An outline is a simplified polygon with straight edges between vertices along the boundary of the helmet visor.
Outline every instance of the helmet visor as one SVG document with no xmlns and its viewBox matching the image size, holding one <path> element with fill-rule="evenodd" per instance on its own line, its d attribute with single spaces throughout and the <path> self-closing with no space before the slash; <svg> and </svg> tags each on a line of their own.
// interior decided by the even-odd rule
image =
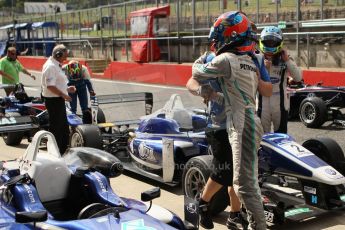
<svg viewBox="0 0 345 230">
<path fill-rule="evenodd" d="M 282 41 L 283 40 L 274 36 L 266 36 L 260 41 L 262 42 L 264 46 L 271 48 L 277 47 L 281 45 Z"/>
</svg>

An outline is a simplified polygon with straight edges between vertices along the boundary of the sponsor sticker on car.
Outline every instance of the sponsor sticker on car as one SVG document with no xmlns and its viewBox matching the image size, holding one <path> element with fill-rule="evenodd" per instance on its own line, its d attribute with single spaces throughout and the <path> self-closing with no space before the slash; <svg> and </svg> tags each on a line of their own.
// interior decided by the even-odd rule
<svg viewBox="0 0 345 230">
<path fill-rule="evenodd" d="M 145 227 L 144 220 L 142 219 L 137 219 L 139 220 L 134 220 L 122 223 L 121 225 L 121 229 L 124 230 L 155 230 L 157 229 L 152 227 L 146 226 Z"/>
<path fill-rule="evenodd" d="M 270 223 L 274 223 L 274 213 L 269 211 L 264 210 L 265 217 L 266 221 Z"/>
<path fill-rule="evenodd" d="M 307 186 L 304 186 L 304 191 L 307 193 L 314 194 L 315 196 L 316 192 L 316 188 L 311 187 Z"/>
<path fill-rule="evenodd" d="M 12 124 L 16 124 L 17 122 L 15 117 L 1 117 L 0 120 L 0 125 Z"/>
<path fill-rule="evenodd" d="M 148 146 L 143 142 L 141 143 L 140 144 L 138 148 L 139 155 L 141 159 L 146 160 L 152 161 L 156 161 L 156 157 L 155 159 L 153 148 L 152 148 Z"/>
<path fill-rule="evenodd" d="M 285 217 L 287 217 L 297 215 L 302 213 L 306 213 L 314 211 L 308 208 L 294 208 L 296 209 L 292 209 L 285 212 Z"/>
</svg>

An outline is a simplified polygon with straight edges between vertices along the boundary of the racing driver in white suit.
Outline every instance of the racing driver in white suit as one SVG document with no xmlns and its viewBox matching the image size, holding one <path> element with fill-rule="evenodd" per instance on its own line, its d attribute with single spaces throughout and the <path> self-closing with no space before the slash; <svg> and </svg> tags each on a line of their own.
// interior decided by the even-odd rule
<svg viewBox="0 0 345 230">
<path fill-rule="evenodd" d="M 295 82 L 300 82 L 302 78 L 301 70 L 300 69 L 289 55 L 288 56 L 287 50 L 282 48 L 283 44 L 283 37 L 282 32 L 278 27 L 272 26 L 268 26 L 263 29 L 260 35 L 259 49 L 263 52 L 265 58 L 264 61 L 273 86 L 273 93 L 271 97 L 266 97 L 262 95 L 259 95 L 258 106 L 258 115 L 261 119 L 262 125 L 265 133 L 271 132 L 271 125 L 273 122 L 273 131 L 280 133 L 287 133 L 288 113 L 290 105 L 289 95 L 287 94 L 288 77 Z"/>
</svg>

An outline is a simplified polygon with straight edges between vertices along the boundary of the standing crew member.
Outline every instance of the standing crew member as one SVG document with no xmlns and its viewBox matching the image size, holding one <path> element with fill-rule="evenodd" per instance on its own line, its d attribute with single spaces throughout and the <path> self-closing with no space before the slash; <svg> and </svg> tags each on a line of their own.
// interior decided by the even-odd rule
<svg viewBox="0 0 345 230">
<path fill-rule="evenodd" d="M 253 229 L 266 229 L 266 224 L 260 189 L 258 182 L 258 165 L 257 152 L 263 133 L 262 125 L 255 112 L 255 99 L 257 91 L 266 96 L 270 96 L 272 92 L 272 86 L 270 82 L 266 82 L 261 79 L 259 72 L 254 62 L 252 53 L 255 44 L 252 37 L 251 24 L 247 17 L 243 13 L 233 11 L 222 14 L 218 17 L 210 31 L 210 36 L 215 44 L 216 52 L 216 57 L 209 63 L 204 64 L 200 63 L 194 63 L 192 69 L 192 77 L 204 80 L 213 78 L 219 81 L 224 95 L 226 107 L 225 108 L 227 116 L 227 129 L 232 150 L 233 156 L 233 165 L 234 169 L 233 182 L 234 189 L 247 210 L 249 227 Z M 209 100 L 212 100 L 214 94 L 210 94 Z M 199 57 L 205 60 L 207 57 Z"/>
<path fill-rule="evenodd" d="M 294 81 L 299 82 L 302 80 L 302 74 L 300 69 L 288 54 L 287 50 L 283 48 L 283 35 L 281 30 L 277 27 L 273 26 L 263 28 L 260 37 L 259 49 L 263 52 L 265 65 L 269 73 L 273 87 L 273 95 L 269 97 L 259 95 L 258 111 L 258 115 L 261 119 L 264 131 L 265 132 L 271 132 L 271 125 L 273 122 L 273 128 L 274 132 L 287 133 L 288 112 L 290 104 L 289 96 L 287 92 L 288 78 L 289 75 Z"/>
<path fill-rule="evenodd" d="M 5 84 L 9 84 L 13 85 L 13 87 L 6 87 L 5 90 L 7 97 L 14 90 L 14 85 L 19 83 L 19 72 L 22 72 L 28 75 L 33 79 L 35 80 L 36 78 L 35 76 L 31 74 L 28 70 L 23 67 L 21 63 L 17 60 L 17 56 L 16 49 L 15 47 L 9 47 L 7 50 L 7 55 L 0 60 L 0 74 L 2 74 L 2 83 Z"/>
<path fill-rule="evenodd" d="M 49 131 L 53 133 L 57 142 L 58 147 L 61 154 L 64 154 L 67 148 L 69 139 L 69 130 L 66 112 L 65 101 L 71 101 L 71 97 L 67 94 L 75 92 L 75 87 L 67 85 L 68 81 L 62 68 L 62 63 L 67 59 L 68 53 L 67 48 L 63 45 L 58 45 L 53 48 L 52 56 L 47 60 L 43 66 L 42 73 L 42 79 L 41 83 L 42 89 L 42 94 L 44 98 L 46 107 L 48 111 L 49 117 Z"/>
</svg>

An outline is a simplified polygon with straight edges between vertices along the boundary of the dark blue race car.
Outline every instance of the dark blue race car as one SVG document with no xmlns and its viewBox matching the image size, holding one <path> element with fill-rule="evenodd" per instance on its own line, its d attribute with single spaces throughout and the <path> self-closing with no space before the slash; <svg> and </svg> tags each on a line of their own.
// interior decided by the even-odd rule
<svg viewBox="0 0 345 230">
<path fill-rule="evenodd" d="M 4 115 L 8 117 L 14 117 L 29 116 L 33 117 L 36 125 L 35 127 L 28 127 L 19 131 L 4 132 L 2 135 L 5 143 L 11 146 L 19 145 L 24 137 L 27 137 L 29 141 L 38 130 L 48 130 L 49 126 L 49 116 L 42 98 L 38 97 L 29 97 L 25 91 L 23 84 L 19 83 L 14 86 L 14 91 L 10 96 L 1 98 L 0 101 L 0 106 L 3 110 Z M 97 105 L 101 104 L 124 103 L 142 101 L 145 103 L 145 113 L 148 114 L 152 112 L 152 93 L 128 93 L 124 94 L 101 95 L 96 97 L 95 96 L 91 97 L 90 110 L 84 111 L 82 115 L 72 113 L 68 103 L 66 103 L 66 111 L 68 123 L 71 130 L 71 134 L 74 132 L 76 127 L 83 124 L 100 123 L 105 123 L 106 121 L 104 113 L 102 109 Z M 13 87 L 13 85 L 1 85 L 0 88 Z"/>
<path fill-rule="evenodd" d="M 94 145 L 109 152 L 118 158 L 123 164 L 125 169 L 142 175 L 169 185 L 181 185 L 185 195 L 192 198 L 198 197 L 210 174 L 211 164 L 213 157 L 206 140 L 204 130 L 206 123 L 205 111 L 199 110 L 191 110 L 184 108 L 179 95 L 173 95 L 163 108 L 150 115 L 142 117 L 135 128 L 131 128 L 131 124 L 125 121 L 113 124 L 107 127 L 92 125 L 86 125 L 78 126 L 75 134 L 78 138 L 77 146 L 85 146 Z M 345 190 L 344 186 L 345 180 L 345 159 L 343 151 L 335 141 L 327 138 L 318 138 L 308 140 L 301 145 L 295 142 L 293 138 L 286 134 L 265 134 L 258 152 L 259 160 L 259 178 L 264 202 L 267 221 L 274 223 L 282 223 L 286 219 L 301 219 L 315 215 L 328 210 L 345 207 Z M 214 214 L 224 210 L 228 204 L 228 195 L 224 187 L 211 202 L 211 209 Z"/>
<path fill-rule="evenodd" d="M 342 110 L 345 108 L 345 87 L 338 87 L 322 86 L 322 83 L 312 86 L 303 84 L 291 85 L 288 89 L 290 100 L 290 109 L 289 114 L 290 118 L 294 118 L 299 117 L 303 124 L 307 127 L 314 128 L 318 128 L 322 126 L 326 121 L 332 121 L 333 124 L 340 125 L 345 127 L 345 117 Z"/>
<path fill-rule="evenodd" d="M 184 222 L 177 216 L 168 210 L 152 204 L 152 200 L 160 196 L 160 189 L 156 188 L 142 193 L 140 198 L 143 202 L 118 196 L 110 187 L 109 178 L 114 178 L 121 174 L 123 167 L 120 161 L 110 154 L 103 151 L 91 148 L 72 148 L 62 157 L 59 152 L 53 135 L 46 131 L 38 131 L 23 156 L 18 159 L 1 163 L 0 184 L 0 229 L 119 229 L 123 230 L 136 229 L 149 230 L 186 229 Z M 46 139 L 46 149 L 41 147 L 42 139 Z"/>
</svg>

